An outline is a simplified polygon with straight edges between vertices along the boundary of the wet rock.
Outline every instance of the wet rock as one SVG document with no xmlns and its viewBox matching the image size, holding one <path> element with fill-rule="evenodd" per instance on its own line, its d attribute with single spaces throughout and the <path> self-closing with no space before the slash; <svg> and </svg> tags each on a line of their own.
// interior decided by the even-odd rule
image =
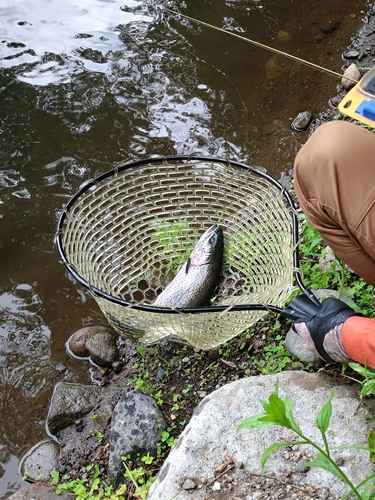
<svg viewBox="0 0 375 500">
<path fill-rule="evenodd" d="M 87 358 L 91 355 L 87 348 L 86 344 L 89 339 L 98 334 L 107 333 L 112 334 L 112 331 L 108 328 L 104 326 L 92 326 L 88 327 L 84 327 L 72 334 L 67 343 L 67 347 L 69 352 L 74 356 L 81 358 Z"/>
<path fill-rule="evenodd" d="M 112 368 L 115 374 L 117 374 L 121 372 L 122 368 L 122 363 L 119 361 L 114 361 L 112 364 Z"/>
<path fill-rule="evenodd" d="M 56 497 L 59 500 L 72 500 L 76 498 L 76 494 L 61 494 L 57 497 L 56 490 L 53 486 L 34 484 L 21 488 L 16 492 L 9 497 L 8 496 L 8 500 L 27 500 L 31 499 L 36 500 L 56 500 Z"/>
<path fill-rule="evenodd" d="M 291 38 L 289 33 L 283 30 L 279 30 L 277 34 L 277 39 L 282 42 L 288 42 L 290 39 Z"/>
<path fill-rule="evenodd" d="M 50 433 L 54 435 L 60 430 L 74 424 L 76 420 L 90 412 L 95 405 L 101 392 L 101 388 L 96 386 L 87 386 L 76 384 L 63 382 L 56 385 L 52 398 L 47 418 L 47 426 Z"/>
<path fill-rule="evenodd" d="M 275 135 L 283 131 L 284 131 L 284 125 L 282 121 L 277 119 L 273 120 L 265 123 L 262 131 L 263 135 Z"/>
<path fill-rule="evenodd" d="M 51 472 L 58 470 L 60 451 L 60 447 L 58 443 L 50 439 L 46 439 L 38 443 L 23 456 L 20 462 L 20 474 L 28 480 L 45 482 L 51 480 Z"/>
<path fill-rule="evenodd" d="M 347 60 L 357 59 L 359 57 L 360 53 L 356 50 L 350 50 L 343 53 L 343 58 Z"/>
<path fill-rule="evenodd" d="M 265 73 L 268 79 L 275 79 L 285 73 L 288 72 L 289 68 L 287 64 L 280 56 L 276 55 L 274 55 L 266 62 L 265 67 Z"/>
<path fill-rule="evenodd" d="M 341 19 L 331 16 L 326 16 L 320 20 L 319 25 L 320 28 L 323 33 L 331 33 L 337 29 L 340 25 L 341 23 Z"/>
<path fill-rule="evenodd" d="M 155 453 L 157 445 L 161 438 L 162 433 L 166 428 L 166 422 L 161 412 L 152 398 L 137 389 L 124 394 L 116 406 L 113 412 L 110 436 L 110 452 L 108 468 L 108 476 L 117 486 L 123 478 L 124 472 L 124 467 L 120 457 L 129 455 L 135 457 L 138 453 L 141 456 Z"/>
<path fill-rule="evenodd" d="M 361 74 L 355 63 L 352 63 L 345 71 L 343 75 L 342 80 L 341 82 L 343 87 L 347 90 L 351 89 L 361 78 Z"/>
<path fill-rule="evenodd" d="M 291 125 L 291 128 L 296 131 L 303 131 L 307 129 L 310 123 L 312 118 L 312 114 L 308 111 L 303 111 L 302 113 L 301 111 L 293 121 Z"/>
<path fill-rule="evenodd" d="M 101 367 L 108 367 L 112 365 L 118 359 L 118 355 L 116 343 L 115 338 L 110 333 L 106 332 L 101 332 L 89 337 L 86 342 L 86 348 L 89 353 L 90 358 L 92 362 Z"/>
</svg>

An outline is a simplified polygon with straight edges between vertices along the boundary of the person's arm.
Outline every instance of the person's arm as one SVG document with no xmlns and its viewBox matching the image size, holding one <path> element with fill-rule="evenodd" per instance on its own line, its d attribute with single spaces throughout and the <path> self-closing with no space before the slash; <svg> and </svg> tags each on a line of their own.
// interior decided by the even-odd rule
<svg viewBox="0 0 375 500">
<path fill-rule="evenodd" d="M 344 348 L 347 354 L 351 359 L 371 368 L 375 368 L 375 320 L 373 319 L 363 317 L 353 316 L 345 321 L 342 326 L 341 337 Z"/>
</svg>

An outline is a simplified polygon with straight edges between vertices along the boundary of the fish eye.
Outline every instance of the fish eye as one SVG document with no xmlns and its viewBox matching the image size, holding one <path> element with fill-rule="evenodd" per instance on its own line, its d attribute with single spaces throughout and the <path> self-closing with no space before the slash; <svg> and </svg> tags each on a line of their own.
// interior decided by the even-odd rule
<svg viewBox="0 0 375 500">
<path fill-rule="evenodd" d="M 213 235 L 209 238 L 208 243 L 211 245 L 215 243 L 217 239 L 216 233 L 215 235 Z"/>
</svg>

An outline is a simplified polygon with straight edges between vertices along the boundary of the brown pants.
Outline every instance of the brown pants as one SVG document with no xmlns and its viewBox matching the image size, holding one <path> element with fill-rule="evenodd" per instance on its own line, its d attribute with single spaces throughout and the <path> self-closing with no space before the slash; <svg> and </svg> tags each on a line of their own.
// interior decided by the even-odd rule
<svg viewBox="0 0 375 500">
<path fill-rule="evenodd" d="M 308 219 L 316 228 L 333 251 L 353 270 L 375 287 L 375 134 L 349 122 L 333 121 L 322 125 L 313 134 L 299 152 L 296 158 L 294 176 L 295 189 L 302 209 Z"/>
</svg>

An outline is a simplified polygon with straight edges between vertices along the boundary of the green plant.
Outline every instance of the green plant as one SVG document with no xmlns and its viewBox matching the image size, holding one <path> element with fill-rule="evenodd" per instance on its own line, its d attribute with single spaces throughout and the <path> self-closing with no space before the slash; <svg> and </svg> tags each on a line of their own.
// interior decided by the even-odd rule
<svg viewBox="0 0 375 500">
<path fill-rule="evenodd" d="M 189 225 L 189 222 L 185 217 L 177 221 L 166 221 L 160 220 L 154 221 L 152 225 L 155 230 L 154 237 L 158 244 L 155 250 L 155 252 L 165 258 L 165 263 L 164 268 L 171 270 L 179 269 L 185 262 L 188 258 L 194 246 L 189 237 L 192 233 L 192 230 Z"/>
<path fill-rule="evenodd" d="M 315 228 L 307 221 L 304 215 L 299 215 L 301 239 L 299 243 L 300 263 L 300 267 L 305 279 L 311 289 L 334 289 L 338 290 L 338 298 L 340 298 L 343 292 L 354 302 L 349 305 L 357 311 L 368 317 L 374 317 L 374 309 L 373 305 L 374 293 L 373 287 L 357 275 L 348 269 L 340 258 L 336 256 L 334 260 L 326 271 L 322 272 L 319 263 L 319 258 L 326 254 L 326 248 L 322 238 Z"/>
<path fill-rule="evenodd" d="M 121 459 L 123 463 L 125 470 L 124 478 L 130 480 L 134 487 L 133 497 L 138 498 L 142 500 L 146 500 L 148 492 L 155 478 L 152 474 L 152 471 L 146 471 L 143 466 L 132 468 L 127 463 L 129 457 L 122 456 Z M 153 458 L 148 456 L 148 458 Z"/>
<path fill-rule="evenodd" d="M 263 347 L 264 349 L 265 355 L 263 359 L 253 359 L 253 365 L 257 367 L 263 374 L 267 374 L 278 373 L 290 365 L 292 358 L 290 354 L 286 349 L 284 343 L 284 337 L 281 335 L 276 335 L 276 336 L 273 342 Z M 281 326 L 279 323 L 279 328 Z"/>
<path fill-rule="evenodd" d="M 104 434 L 100 431 L 99 430 L 96 434 L 96 437 L 98 441 L 99 442 L 101 443 L 104 437 Z"/>
<path fill-rule="evenodd" d="M 357 382 L 361 385 L 360 396 L 362 398 L 369 395 L 373 395 L 375 392 L 375 372 L 371 369 L 365 366 L 352 362 L 354 363 L 348 363 L 348 366 L 359 374 L 364 377 L 364 380 L 359 380 L 355 378 L 345 375 L 348 378 Z"/>
<path fill-rule="evenodd" d="M 94 472 L 91 484 L 87 484 L 89 483 L 88 479 L 84 478 L 72 480 L 67 480 L 67 476 L 60 477 L 60 473 L 55 471 L 51 473 L 52 480 L 50 484 L 56 486 L 56 494 L 58 495 L 65 492 L 74 493 L 76 500 L 87 500 L 106 498 L 113 500 L 124 500 L 123 494 L 126 492 L 127 488 L 125 484 L 121 485 L 115 490 L 113 487 L 101 482 L 101 476 L 99 466 L 95 465 Z M 86 467 L 86 471 L 90 472 L 94 466 L 92 465 Z"/>
<path fill-rule="evenodd" d="M 278 395 L 278 382 L 275 387 L 275 391 L 269 396 L 268 402 L 260 400 L 265 413 L 252 416 L 247 419 L 240 424 L 237 429 L 253 428 L 258 429 L 274 425 L 286 428 L 292 430 L 300 439 L 300 441 L 284 442 L 274 443 L 263 452 L 261 459 L 261 469 L 263 474 L 266 461 L 272 453 L 281 448 L 286 446 L 301 445 L 309 445 L 316 449 L 316 453 L 313 458 L 306 463 L 307 466 L 326 470 L 338 479 L 347 485 L 350 489 L 349 493 L 344 496 L 342 500 L 346 499 L 353 494 L 360 500 L 373 500 L 375 496 L 372 490 L 374 485 L 375 473 L 371 474 L 367 477 L 358 485 L 354 486 L 349 478 L 331 456 L 331 451 L 336 448 L 330 448 L 327 437 L 330 422 L 332 414 L 332 400 L 335 394 L 335 387 L 331 392 L 329 398 L 318 413 L 315 420 L 315 425 L 319 430 L 321 434 L 323 445 L 319 445 L 304 434 L 295 419 L 293 412 L 293 404 L 288 396 L 283 401 Z M 353 446 L 343 446 L 338 448 L 362 449 L 374 454 L 375 450 L 374 447 L 375 441 L 374 437 L 370 435 L 369 440 L 369 447 Z"/>
</svg>

